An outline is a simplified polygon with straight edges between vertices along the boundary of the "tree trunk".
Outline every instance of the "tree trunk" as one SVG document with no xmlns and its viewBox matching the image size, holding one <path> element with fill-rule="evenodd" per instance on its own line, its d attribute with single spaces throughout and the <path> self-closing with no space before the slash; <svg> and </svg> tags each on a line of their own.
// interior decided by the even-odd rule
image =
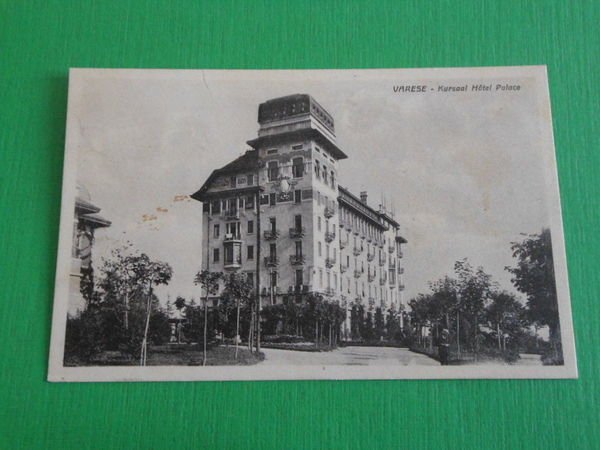
<svg viewBox="0 0 600 450">
<path fill-rule="evenodd" d="M 240 324 L 240 305 L 239 298 L 237 302 L 236 322 L 236 326 L 235 347 L 235 359 L 239 358 L 238 357 L 238 350 L 240 338 L 240 334 L 239 330 Z"/>
<path fill-rule="evenodd" d="M 149 327 L 149 323 L 151 311 L 152 288 L 150 286 L 147 302 L 147 309 L 146 320 L 143 338 L 140 359 L 140 365 L 145 367 L 147 358 L 147 338 Z"/>
<path fill-rule="evenodd" d="M 499 350 L 501 350 L 501 342 L 500 329 L 500 325 L 501 324 L 497 323 L 497 338 Z"/>
<path fill-rule="evenodd" d="M 127 292 L 125 298 L 125 302 L 124 321 L 124 326 L 125 330 L 128 330 L 129 328 L 129 319 L 128 321 L 129 315 L 129 292 Z"/>
<path fill-rule="evenodd" d="M 208 316 L 208 288 L 207 290 L 207 294 L 204 303 L 204 314 L 203 341 L 203 361 L 202 365 L 205 366 L 207 361 L 207 338 Z"/>
<path fill-rule="evenodd" d="M 317 349 L 319 346 L 319 337 L 318 330 L 319 332 L 318 320 L 315 320 L 315 345 Z"/>
<path fill-rule="evenodd" d="M 456 329 L 457 349 L 457 353 L 459 360 L 460 358 L 461 351 L 460 346 L 460 317 L 459 310 L 457 310 L 457 322 Z"/>
</svg>

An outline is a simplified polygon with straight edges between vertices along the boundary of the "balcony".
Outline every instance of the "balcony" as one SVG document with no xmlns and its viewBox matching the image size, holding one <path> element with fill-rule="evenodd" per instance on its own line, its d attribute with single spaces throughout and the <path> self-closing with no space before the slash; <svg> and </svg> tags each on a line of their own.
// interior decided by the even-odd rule
<svg viewBox="0 0 600 450">
<path fill-rule="evenodd" d="M 382 277 L 379 279 L 379 283 L 382 287 L 383 286 L 387 283 L 387 277 Z"/>
<path fill-rule="evenodd" d="M 336 259 L 332 258 L 326 258 L 325 260 L 325 264 L 327 268 L 333 268 L 336 263 Z"/>
<path fill-rule="evenodd" d="M 303 255 L 299 255 L 293 254 L 295 255 L 290 255 L 290 264 L 293 265 L 303 265 L 305 262 L 305 256 Z"/>
<path fill-rule="evenodd" d="M 334 232 L 326 232 L 325 235 L 325 241 L 329 243 L 330 243 L 335 239 L 336 235 L 336 233 Z"/>
<path fill-rule="evenodd" d="M 345 273 L 348 269 L 348 266 L 343 265 L 342 263 L 340 266 L 340 271 L 341 273 Z"/>
<path fill-rule="evenodd" d="M 268 256 L 264 258 L 264 262 L 266 267 L 277 267 L 279 264 L 279 258 L 278 258 L 275 256 Z"/>
<path fill-rule="evenodd" d="M 224 240 L 225 242 L 236 241 L 240 241 L 241 239 L 241 235 L 237 234 L 230 233 L 226 233 L 224 236 Z"/>
<path fill-rule="evenodd" d="M 326 218 L 330 218 L 334 216 L 335 212 L 335 210 L 334 209 L 329 207 L 325 207 L 324 214 Z"/>
<path fill-rule="evenodd" d="M 396 284 L 396 278 L 390 275 L 389 282 L 390 287 L 394 287 Z"/>
<path fill-rule="evenodd" d="M 402 274 L 404 274 L 404 268 L 399 266 L 398 267 L 397 273 L 401 275 Z"/>
<path fill-rule="evenodd" d="M 263 287 L 261 291 L 261 296 L 279 295 L 281 294 L 281 290 L 278 286 L 275 286 L 271 287 Z"/>
<path fill-rule="evenodd" d="M 383 256 L 379 258 L 379 264 L 380 266 L 384 266 L 386 263 L 386 258 L 384 254 Z"/>
<path fill-rule="evenodd" d="M 292 286 L 289 286 L 288 291 L 289 294 L 298 294 L 307 293 L 308 291 L 308 285 L 296 285 Z"/>
<path fill-rule="evenodd" d="M 329 297 L 332 297 L 335 293 L 334 289 L 330 287 L 329 287 L 324 290 L 324 294 Z"/>
<path fill-rule="evenodd" d="M 240 218 L 240 214 L 239 210 L 226 210 L 223 212 L 223 216 L 225 220 L 236 220 Z"/>
<path fill-rule="evenodd" d="M 359 270 L 354 270 L 354 278 L 360 278 L 362 274 L 363 273 Z"/>
<path fill-rule="evenodd" d="M 305 235 L 306 230 L 304 226 L 299 228 L 294 227 L 289 229 L 289 234 L 290 238 L 294 239 L 299 238 L 303 238 Z"/>
<path fill-rule="evenodd" d="M 368 303 L 369 307 L 371 307 L 372 308 L 375 304 L 376 303 L 375 298 L 371 297 L 368 298 Z"/>
<path fill-rule="evenodd" d="M 403 257 L 403 253 L 400 249 L 397 253 L 398 258 L 402 258 Z"/>
<path fill-rule="evenodd" d="M 360 255 L 362 253 L 363 249 L 358 247 L 354 247 L 353 250 L 353 255 L 356 256 Z"/>
<path fill-rule="evenodd" d="M 279 230 L 266 230 L 268 231 L 264 231 L 263 235 L 264 239 L 268 241 L 272 240 L 276 240 L 279 236 Z"/>
<path fill-rule="evenodd" d="M 396 269 L 396 264 L 391 262 L 390 261 L 389 270 L 393 270 L 392 271 Z"/>
<path fill-rule="evenodd" d="M 399 290 L 403 290 L 405 289 L 405 285 L 401 283 L 398 285 Z"/>
<path fill-rule="evenodd" d="M 369 282 L 373 282 L 375 280 L 376 276 L 376 275 L 374 272 L 373 274 L 369 273 L 368 276 L 368 280 Z"/>
<path fill-rule="evenodd" d="M 234 260 L 228 261 L 224 261 L 224 269 L 237 269 L 241 267 L 241 259 L 236 259 Z"/>
<path fill-rule="evenodd" d="M 371 262 L 375 259 L 375 253 L 368 253 L 367 255 L 367 259 L 370 263 Z"/>
<path fill-rule="evenodd" d="M 340 245 L 340 249 L 345 249 L 348 244 L 348 240 L 340 240 L 339 245 Z"/>
</svg>

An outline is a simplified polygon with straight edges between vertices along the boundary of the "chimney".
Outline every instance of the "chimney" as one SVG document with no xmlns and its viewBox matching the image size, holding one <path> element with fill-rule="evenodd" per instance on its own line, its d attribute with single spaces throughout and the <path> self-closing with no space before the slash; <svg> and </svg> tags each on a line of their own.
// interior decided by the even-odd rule
<svg viewBox="0 0 600 450">
<path fill-rule="evenodd" d="M 367 204 L 367 200 L 368 196 L 367 191 L 361 191 L 360 194 L 360 198 L 362 203 Z"/>
</svg>

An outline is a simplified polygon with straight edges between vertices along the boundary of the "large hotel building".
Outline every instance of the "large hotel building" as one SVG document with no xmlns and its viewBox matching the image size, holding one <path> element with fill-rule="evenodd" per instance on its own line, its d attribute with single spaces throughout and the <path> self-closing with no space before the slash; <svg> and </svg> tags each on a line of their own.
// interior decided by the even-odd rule
<svg viewBox="0 0 600 450">
<path fill-rule="evenodd" d="M 204 184 L 192 197 L 203 203 L 203 269 L 222 272 L 241 271 L 254 283 L 258 283 L 261 305 L 278 304 L 291 301 L 301 302 L 307 293 L 318 293 L 346 308 L 349 321 L 351 306 L 359 301 L 368 310 L 379 307 L 399 309 L 402 302 L 402 245 L 407 241 L 399 234 L 400 224 L 381 205 L 376 209 L 368 205 L 366 191 L 356 196 L 338 184 L 339 163 L 348 156 L 337 146 L 333 117 L 309 95 L 292 95 L 266 101 L 259 106 L 258 115 L 259 128 L 257 137 L 247 142 L 251 149 L 222 168 L 213 171 Z M 212 299 L 218 302 L 218 294 Z"/>
</svg>

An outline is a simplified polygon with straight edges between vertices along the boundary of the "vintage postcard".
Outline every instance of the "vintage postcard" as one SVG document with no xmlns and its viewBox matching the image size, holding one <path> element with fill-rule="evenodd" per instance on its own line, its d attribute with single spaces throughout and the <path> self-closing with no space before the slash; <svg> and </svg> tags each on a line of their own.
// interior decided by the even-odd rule
<svg viewBox="0 0 600 450">
<path fill-rule="evenodd" d="M 72 69 L 69 78 L 68 114 L 60 232 L 49 370 L 49 381 L 509 378 L 577 378 L 577 372 L 546 67 L 493 67 L 479 68 L 387 70 L 148 70 Z"/>
</svg>

